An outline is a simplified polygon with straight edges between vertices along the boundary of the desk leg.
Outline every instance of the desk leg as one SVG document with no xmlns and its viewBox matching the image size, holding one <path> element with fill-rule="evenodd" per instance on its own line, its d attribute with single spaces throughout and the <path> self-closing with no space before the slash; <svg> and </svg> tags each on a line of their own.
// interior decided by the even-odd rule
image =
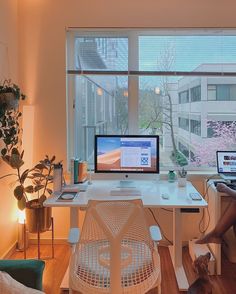
<svg viewBox="0 0 236 294">
<path fill-rule="evenodd" d="M 181 215 L 180 208 L 174 208 L 173 211 L 173 246 L 170 246 L 169 248 L 173 265 L 178 285 L 180 291 L 185 291 L 188 289 L 189 285 L 183 266 L 182 261 L 182 232 Z"/>
<path fill-rule="evenodd" d="M 70 228 L 78 228 L 79 224 L 78 220 L 79 218 L 79 211 L 78 207 L 71 207 L 70 210 Z"/>
</svg>

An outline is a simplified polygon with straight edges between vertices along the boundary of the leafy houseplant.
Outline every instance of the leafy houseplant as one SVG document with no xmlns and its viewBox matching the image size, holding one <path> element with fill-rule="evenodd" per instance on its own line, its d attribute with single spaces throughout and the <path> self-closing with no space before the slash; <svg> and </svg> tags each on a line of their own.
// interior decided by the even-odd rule
<svg viewBox="0 0 236 294">
<path fill-rule="evenodd" d="M 23 94 L 18 85 L 15 84 L 11 82 L 10 78 L 9 80 L 4 80 L 2 84 L 0 84 L 0 118 L 4 115 L 6 110 L 10 110 L 15 109 L 15 111 L 18 107 L 18 104 L 20 99 L 24 100 L 26 98 L 25 94 Z"/>
<path fill-rule="evenodd" d="M 33 219 L 34 224 L 30 227 L 28 219 L 27 222 L 30 232 L 37 232 L 38 228 L 41 232 L 48 229 L 51 224 L 51 208 L 43 207 L 43 203 L 45 200 L 52 192 L 49 186 L 53 179 L 52 175 L 55 158 L 55 155 L 50 158 L 46 155 L 44 159 L 39 161 L 37 164 L 30 169 L 23 170 L 24 160 L 23 161 L 24 151 L 19 152 L 21 143 L 20 139 L 21 130 L 19 120 L 22 114 L 16 109 L 13 108 L 6 111 L 0 118 L 0 139 L 3 143 L 0 149 L 1 153 L 1 157 L 6 164 L 12 168 L 13 172 L 0 177 L 0 179 L 10 176 L 15 178 L 15 182 L 14 195 L 17 200 L 18 208 L 22 210 L 26 207 L 26 219 L 27 217 L 27 210 L 29 210 L 31 220 Z M 49 221 L 47 219 L 48 228 L 43 224 L 41 222 L 45 215 L 48 215 Z"/>
</svg>

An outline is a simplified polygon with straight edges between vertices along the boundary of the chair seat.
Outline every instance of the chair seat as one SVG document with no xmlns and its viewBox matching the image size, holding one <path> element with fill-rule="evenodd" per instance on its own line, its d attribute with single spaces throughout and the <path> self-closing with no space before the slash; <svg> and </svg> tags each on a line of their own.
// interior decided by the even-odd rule
<svg viewBox="0 0 236 294">
<path fill-rule="evenodd" d="M 145 292 L 149 289 L 151 289 L 150 284 L 154 285 L 158 277 L 160 269 L 158 265 L 159 261 L 158 257 L 154 257 L 155 265 L 153 264 L 152 253 L 148 245 L 144 241 L 128 240 L 123 240 L 121 248 L 121 283 L 125 293 L 131 293 L 135 286 L 139 287 L 142 282 L 142 287 Z M 78 283 L 84 283 L 85 287 L 89 283 L 89 290 L 92 286 L 98 289 L 96 293 L 98 293 L 100 287 L 101 293 L 107 293 L 110 287 L 110 272 L 109 268 L 110 264 L 110 254 L 109 252 L 110 248 L 108 240 L 102 240 L 100 241 L 93 241 L 82 243 L 80 243 L 78 250 L 77 270 L 75 274 L 78 280 Z M 141 251 L 145 258 L 140 259 L 140 255 Z M 132 258 L 130 257 L 132 252 Z"/>
</svg>

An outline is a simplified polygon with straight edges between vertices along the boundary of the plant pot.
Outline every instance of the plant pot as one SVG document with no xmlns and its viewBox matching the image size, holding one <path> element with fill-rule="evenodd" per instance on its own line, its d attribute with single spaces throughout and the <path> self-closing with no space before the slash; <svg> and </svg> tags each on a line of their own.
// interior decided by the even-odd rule
<svg viewBox="0 0 236 294">
<path fill-rule="evenodd" d="M 185 176 L 184 178 L 178 177 L 178 186 L 181 187 L 185 187 L 186 185 L 187 179 Z"/>
<path fill-rule="evenodd" d="M 26 207 L 26 222 L 28 230 L 31 233 L 37 233 L 39 229 L 40 234 L 41 233 L 47 231 L 51 226 L 52 207 L 37 207 L 39 208 L 32 207 L 28 206 L 30 207 Z M 31 200 L 33 201 L 35 202 L 35 200 Z M 31 201 L 28 203 L 30 204 Z"/>
</svg>

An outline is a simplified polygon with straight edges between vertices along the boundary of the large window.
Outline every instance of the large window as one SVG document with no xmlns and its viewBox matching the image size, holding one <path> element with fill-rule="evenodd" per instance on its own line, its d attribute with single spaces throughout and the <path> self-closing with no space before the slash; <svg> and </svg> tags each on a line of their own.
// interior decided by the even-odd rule
<svg viewBox="0 0 236 294">
<path fill-rule="evenodd" d="M 216 129 L 214 125 L 209 126 L 208 122 L 215 120 L 235 122 L 236 112 L 236 31 L 232 30 L 138 30 L 105 30 L 101 31 L 96 29 L 84 30 L 69 29 L 67 33 L 67 79 L 68 143 L 68 160 L 72 157 L 79 157 L 89 162 L 90 168 L 93 168 L 94 146 L 94 134 L 147 134 L 160 136 L 160 156 L 161 170 L 168 169 L 179 164 L 188 163 L 190 168 L 212 168 L 215 164 L 215 150 L 220 149 L 230 150 L 236 148 L 236 139 L 232 136 L 231 141 L 223 140 L 227 129 L 233 132 L 233 126 L 225 125 Z"/>
<path fill-rule="evenodd" d="M 222 85 L 208 85 L 208 100 L 227 101 L 236 101 L 236 84 L 228 85 L 220 84 Z"/>
</svg>

